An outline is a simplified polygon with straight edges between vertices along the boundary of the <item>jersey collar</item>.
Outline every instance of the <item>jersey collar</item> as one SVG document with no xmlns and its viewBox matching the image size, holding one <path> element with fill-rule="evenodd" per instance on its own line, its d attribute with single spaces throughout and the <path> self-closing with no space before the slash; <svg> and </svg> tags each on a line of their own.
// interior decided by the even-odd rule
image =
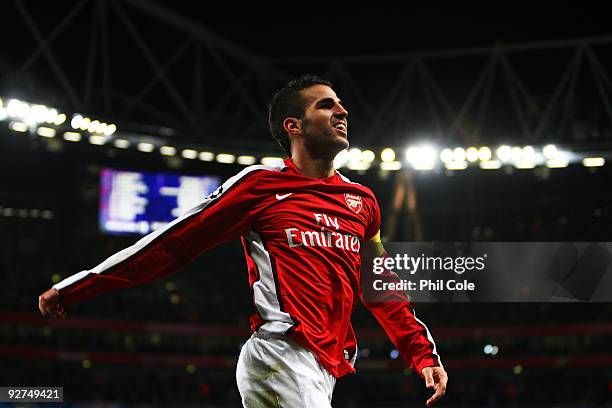
<svg viewBox="0 0 612 408">
<path fill-rule="evenodd" d="M 289 170 L 289 172 L 302 175 L 302 174 L 293 161 L 291 157 L 287 157 L 283 160 L 285 165 Z M 334 173 L 332 176 L 325 178 L 317 179 L 315 179 L 324 183 L 335 183 L 340 182 L 340 178 L 338 172 L 334 169 Z M 303 175 L 305 177 L 309 177 L 304 175 Z"/>
</svg>

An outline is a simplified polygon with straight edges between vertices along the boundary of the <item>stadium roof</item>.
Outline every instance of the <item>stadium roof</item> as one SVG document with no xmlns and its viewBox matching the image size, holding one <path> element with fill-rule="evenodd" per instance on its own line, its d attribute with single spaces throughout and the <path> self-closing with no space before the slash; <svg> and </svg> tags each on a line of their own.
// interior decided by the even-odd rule
<svg viewBox="0 0 612 408">
<path fill-rule="evenodd" d="M 67 3 L 14 1 L 6 4 L 2 32 L 5 42 L 0 52 L 0 96 L 48 104 L 69 113 L 78 112 L 118 124 L 120 129 L 197 141 L 218 139 L 255 141 L 269 140 L 265 122 L 265 105 L 272 92 L 293 75 L 312 71 L 332 78 L 350 107 L 353 139 L 365 145 L 379 142 L 383 134 L 387 142 L 402 142 L 431 125 L 418 120 L 451 112 L 439 127 L 452 131 L 442 137 L 457 143 L 478 142 L 479 135 L 468 138 L 455 124 L 470 126 L 480 118 L 476 102 L 459 117 L 474 84 L 487 78 L 487 51 L 477 59 L 410 66 L 409 56 L 417 52 L 494 47 L 498 44 L 524 44 L 608 35 L 607 45 L 612 43 L 606 12 L 589 7 L 569 7 L 519 6 L 514 4 L 421 6 L 392 4 L 368 7 L 341 3 L 290 3 L 263 7 L 257 3 L 216 2 L 214 6 L 200 2 L 157 0 L 83 0 Z M 575 51 L 577 43 L 552 59 L 544 52 L 539 56 L 553 67 L 529 58 L 511 62 L 532 101 L 519 101 L 518 105 L 539 104 L 542 110 L 531 127 L 535 128 Z M 500 70 L 492 81 L 493 96 L 490 100 L 479 94 L 475 100 L 489 106 L 487 114 L 495 126 L 502 122 L 494 116 L 500 107 L 513 106 L 509 96 L 496 102 L 496 87 L 503 87 Z M 428 75 L 435 79 L 423 85 L 433 93 L 438 86 L 444 96 L 429 106 L 425 92 L 408 88 L 420 86 Z M 516 140 L 524 136 L 516 122 L 508 131 Z M 338 57 L 361 57 L 373 56 L 366 65 Z M 609 53 L 594 49 L 605 65 Z M 410 86 L 410 77 L 413 68 L 417 75 Z M 493 133 L 485 127 L 484 134 L 490 138 Z M 588 92 L 598 98 L 595 86 Z M 384 55 L 401 58 L 385 59 Z"/>
</svg>

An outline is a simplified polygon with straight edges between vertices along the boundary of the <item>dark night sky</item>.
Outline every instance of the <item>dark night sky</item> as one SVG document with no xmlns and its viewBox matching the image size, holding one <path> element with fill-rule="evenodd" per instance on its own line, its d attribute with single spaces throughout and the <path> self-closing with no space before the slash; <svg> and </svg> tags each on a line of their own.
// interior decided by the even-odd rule
<svg viewBox="0 0 612 408">
<path fill-rule="evenodd" d="M 377 7 L 331 2 L 287 2 L 271 6 L 255 2 L 163 0 L 150 0 L 202 25 L 220 36 L 256 53 L 272 57 L 295 56 L 330 56 L 399 53 L 492 45 L 497 41 L 512 43 L 612 34 L 612 24 L 602 2 L 596 7 L 583 4 L 572 7 L 559 3 L 552 6 L 498 2 L 483 5 L 456 3 L 449 5 L 413 5 L 406 2 L 390 2 Z M 13 4 L 6 3 L 5 18 L 0 33 L 13 41 L 5 43 L 0 53 L 6 60 L 15 59 L 17 63 L 33 45 L 33 38 Z M 40 2 L 27 0 L 22 2 L 33 16 L 43 34 L 49 33 L 79 1 Z M 124 8 L 140 29 L 145 29 L 145 36 L 157 48 L 163 47 L 163 42 L 173 42 L 166 37 L 164 24 L 126 2 L 122 2 Z M 84 12 L 70 25 L 77 28 L 62 35 L 53 46 L 54 52 L 62 52 L 60 42 L 71 36 L 71 42 L 83 41 L 79 48 L 86 48 L 96 2 L 90 1 L 84 7 Z M 109 4 L 112 23 L 121 24 Z M 119 48 L 122 42 L 117 41 L 111 45 Z"/>
<path fill-rule="evenodd" d="M 557 4 L 550 6 L 519 5 L 506 2 L 484 5 L 457 3 L 453 5 L 415 5 L 402 2 L 364 6 L 334 2 L 288 2 L 272 5 L 255 2 L 164 0 L 149 0 L 256 54 L 271 57 L 320 57 L 331 61 L 334 56 L 393 54 L 494 45 L 498 41 L 506 44 L 566 39 L 591 36 L 612 35 L 612 25 L 603 5 L 574 7 Z M 108 50 L 109 88 L 129 96 L 138 95 L 156 73 L 118 14 L 113 2 L 98 2 L 89 0 L 74 19 L 49 46 L 76 92 L 82 95 L 89 77 L 88 68 L 94 66 L 90 83 L 101 88 L 106 84 L 103 73 L 101 35 L 92 28 L 102 24 L 99 5 L 108 6 Z M 190 38 L 187 34 L 139 9 L 127 0 L 117 0 L 159 63 L 167 62 Z M 8 93 L 70 108 L 70 103 L 47 58 L 40 57 L 21 75 L 0 83 Z M 0 49 L 0 73 L 17 71 L 38 46 L 14 2 L 7 2 L 0 34 L 5 41 Z M 32 0 L 21 0 L 43 36 L 50 34 L 80 1 L 41 2 Z M 551 92 L 560 74 L 549 72 L 550 65 L 534 63 L 529 55 L 526 62 L 516 61 L 520 76 L 530 79 L 529 90 L 536 93 Z M 191 101 L 194 87 L 194 48 L 188 50 L 168 72 L 179 93 Z M 206 82 L 207 108 L 211 110 L 231 85 L 217 63 L 207 55 L 201 72 L 215 80 Z M 389 74 L 381 66 L 360 68 L 354 79 L 363 87 L 371 82 L 377 91 L 368 95 L 374 101 L 392 85 L 400 69 L 398 64 L 398 72 Z M 434 77 L 453 80 L 456 76 L 469 87 L 482 67 L 475 64 L 431 66 Z M 160 112 L 181 113 L 165 88 L 158 82 L 144 99 Z M 115 92 L 116 109 L 107 110 L 99 90 L 84 105 L 72 104 L 85 112 L 101 112 L 112 117 L 117 114 L 128 116 Z M 142 117 L 128 115 L 143 123 L 153 122 L 175 127 L 176 122 L 148 112 Z M 243 72 L 245 62 L 228 60 L 236 74 Z M 567 63 L 567 56 L 562 56 L 558 65 L 554 60 L 551 65 L 560 71 Z M 462 103 L 468 90 L 460 88 L 455 103 Z M 369 74 L 385 76 L 372 83 Z M 302 67 L 287 66 L 282 68 L 301 71 Z M 88 63 L 92 54 L 96 59 L 94 65 Z M 460 68 L 470 74 L 463 77 Z"/>
<path fill-rule="evenodd" d="M 612 25 L 603 5 L 572 7 L 559 4 L 552 6 L 516 5 L 504 2 L 487 5 L 465 4 L 443 5 L 408 5 L 404 2 L 396 2 L 376 7 L 330 2 L 287 2 L 273 7 L 255 2 L 242 3 L 226 1 L 207 2 L 180 0 L 149 0 L 166 8 L 255 53 L 273 57 L 296 56 L 327 57 L 347 55 L 398 53 L 493 45 L 497 41 L 505 43 L 516 43 L 612 34 Z M 0 34 L 13 40 L 5 43 L 0 53 L 5 62 L 22 63 L 34 45 L 32 35 L 25 27 L 23 20 L 12 3 L 8 3 Z M 179 42 L 167 37 L 167 25 L 122 1 L 123 7 L 144 35 L 148 43 L 163 55 L 165 42 L 174 48 Z M 79 1 L 41 2 L 23 1 L 43 34 L 50 33 Z M 79 16 L 52 46 L 54 52 L 62 55 L 62 42 L 68 39 L 81 50 L 88 48 L 88 38 L 96 3 L 90 0 Z M 121 53 L 120 47 L 134 47 L 128 40 L 112 42 L 113 51 Z M 122 25 L 109 2 L 111 24 Z M 67 52 L 72 54 L 75 48 L 71 46 Z"/>
<path fill-rule="evenodd" d="M 612 30 L 608 13 L 604 12 L 603 7 L 572 7 L 560 5 L 517 5 L 504 2 L 496 2 L 486 5 L 467 4 L 418 6 L 397 2 L 384 7 L 346 5 L 335 3 L 313 3 L 310 7 L 296 4 L 264 8 L 254 2 L 238 6 L 231 2 L 223 6 L 217 5 L 214 10 L 205 10 L 190 2 L 163 1 L 168 7 L 203 24 L 215 32 L 249 49 L 268 56 L 321 56 L 392 53 L 463 47 L 492 45 L 496 40 L 507 43 L 569 38 L 594 35 L 611 34 Z"/>
</svg>

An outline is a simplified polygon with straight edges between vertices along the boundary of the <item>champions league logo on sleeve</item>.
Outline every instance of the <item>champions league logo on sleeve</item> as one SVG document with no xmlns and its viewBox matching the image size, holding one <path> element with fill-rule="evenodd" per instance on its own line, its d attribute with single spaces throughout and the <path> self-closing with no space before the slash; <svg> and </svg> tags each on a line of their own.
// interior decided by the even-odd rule
<svg viewBox="0 0 612 408">
<path fill-rule="evenodd" d="M 217 189 L 210 194 L 207 198 L 212 199 L 210 200 L 215 199 L 221 195 L 223 191 L 223 187 L 221 184 Z"/>
<path fill-rule="evenodd" d="M 362 199 L 360 195 L 356 195 L 347 193 L 344 194 L 345 198 L 345 201 L 349 209 L 350 209 L 357 214 L 361 211 L 362 207 Z"/>
</svg>

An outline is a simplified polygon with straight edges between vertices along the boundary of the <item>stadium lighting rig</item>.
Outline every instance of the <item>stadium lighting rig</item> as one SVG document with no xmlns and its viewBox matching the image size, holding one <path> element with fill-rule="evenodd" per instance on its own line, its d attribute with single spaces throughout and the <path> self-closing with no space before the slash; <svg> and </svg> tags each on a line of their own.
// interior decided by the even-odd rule
<svg viewBox="0 0 612 408">
<path fill-rule="evenodd" d="M 109 124 L 78 114 L 73 114 L 71 121 L 71 127 L 76 130 L 85 131 L 93 135 L 106 136 L 110 136 L 115 133 L 117 129 L 115 124 Z"/>
<path fill-rule="evenodd" d="M 550 144 L 539 146 L 524 145 L 474 146 L 450 146 L 442 147 L 424 143 L 413 143 L 402 149 L 390 146 L 375 150 L 352 147 L 339 153 L 334 162 L 335 167 L 359 171 L 365 171 L 375 168 L 385 171 L 396 171 L 404 169 L 420 172 L 439 171 L 460 171 L 469 169 L 496 170 L 501 168 L 532 169 L 539 167 L 554 169 L 568 167 L 571 163 L 588 167 L 603 167 L 612 156 L 612 152 L 580 152 Z M 187 160 L 196 160 L 248 166 L 257 163 L 267 164 L 283 159 L 272 154 L 248 155 L 230 148 L 217 151 L 188 143 L 172 145 L 165 137 L 120 132 L 114 123 L 106 123 L 79 113 L 67 114 L 45 105 L 33 104 L 16 99 L 0 98 L 0 122 L 5 122 L 11 131 L 48 139 L 61 138 L 67 142 L 88 144 L 126 150 L 131 149 L 147 154 L 158 154 L 164 156 L 179 156 Z"/>
<path fill-rule="evenodd" d="M 400 165 L 406 165 L 415 170 L 422 171 L 433 170 L 439 168 L 443 168 L 447 170 L 464 170 L 470 167 L 477 167 L 484 170 L 494 170 L 506 166 L 518 169 L 532 169 L 536 167 L 563 168 L 573 163 L 581 163 L 586 167 L 596 167 L 605 165 L 609 152 L 592 152 L 582 153 L 550 144 L 539 147 L 530 145 L 522 146 L 501 145 L 497 147 L 482 146 L 456 147 L 447 147 L 439 149 L 429 145 L 417 144 L 405 148 L 405 159 Z M 382 164 L 394 162 L 395 152 L 390 148 L 386 148 L 381 153 Z"/>
<path fill-rule="evenodd" d="M 117 131 L 116 125 L 107 123 L 75 113 L 71 117 L 69 128 L 67 124 L 68 114 L 61 112 L 54 108 L 41 104 L 33 104 L 13 98 L 0 98 L 0 121 L 8 123 L 8 128 L 16 132 L 35 134 L 41 137 L 53 138 L 62 133 L 65 141 L 78 142 L 86 138 L 91 144 L 104 145 L 109 137 Z"/>
</svg>

